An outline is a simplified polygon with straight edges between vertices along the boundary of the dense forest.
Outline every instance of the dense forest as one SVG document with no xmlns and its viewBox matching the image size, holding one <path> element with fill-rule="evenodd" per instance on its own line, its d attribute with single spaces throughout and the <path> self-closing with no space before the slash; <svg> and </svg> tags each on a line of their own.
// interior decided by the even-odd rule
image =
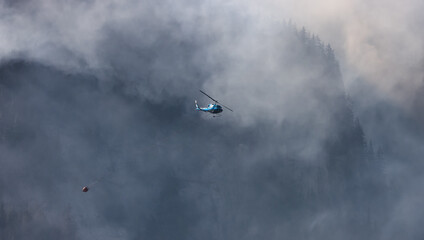
<svg viewBox="0 0 424 240">
<path fill-rule="evenodd" d="M 106 30 L 113 37 L 105 38 L 99 55 L 107 65 L 108 69 L 75 71 L 18 56 L 0 63 L 0 239 L 278 239 L 377 239 L 381 237 L 393 199 L 393 188 L 384 171 L 386 160 L 382 151 L 372 145 L 352 109 L 352 102 L 345 91 L 341 72 L 333 49 L 303 28 L 299 30 L 291 23 L 280 25 L 278 29 L 252 29 L 249 24 L 239 30 L 237 24 L 228 26 L 231 36 L 230 51 L 216 45 L 223 40 L 211 33 L 174 34 L 182 27 L 175 23 L 174 31 L 146 29 L 145 35 L 154 36 L 154 41 L 129 33 L 117 26 Z M 226 112 L 219 118 L 213 118 L 194 110 L 194 98 L 207 102 L 197 91 L 201 88 L 232 107 L 235 113 Z M 81 193 L 81 187 L 100 179 L 87 193 Z"/>
</svg>

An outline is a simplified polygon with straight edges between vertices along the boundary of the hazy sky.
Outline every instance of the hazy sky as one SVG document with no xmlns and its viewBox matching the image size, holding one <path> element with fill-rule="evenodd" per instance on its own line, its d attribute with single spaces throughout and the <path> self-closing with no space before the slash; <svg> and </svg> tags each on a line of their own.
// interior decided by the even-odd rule
<svg viewBox="0 0 424 240">
<path fill-rule="evenodd" d="M 296 1 L 286 0 L 246 1 L 205 1 L 197 3 L 185 2 L 179 3 L 153 3 L 149 1 L 83 1 L 77 2 L 44 0 L 35 2 L 25 1 L 4 1 L 1 15 L 0 33 L 4 36 L 0 41 L 0 54 L 4 57 L 17 52 L 24 52 L 32 57 L 42 59 L 64 65 L 76 65 L 81 58 L 91 67 L 101 67 L 96 51 L 103 34 L 103 29 L 106 25 L 123 23 L 130 20 L 133 24 L 154 15 L 156 24 L 164 23 L 177 19 L 182 22 L 190 22 L 201 16 L 223 15 L 229 9 L 237 9 L 241 12 L 247 12 L 256 18 L 257 22 L 265 27 L 277 22 L 290 19 L 300 27 L 305 26 L 307 30 L 320 36 L 323 41 L 331 43 L 341 64 L 345 82 L 348 87 L 358 78 L 364 78 L 385 94 L 389 94 L 397 100 L 410 102 L 411 92 L 420 84 L 424 76 L 422 71 L 423 63 L 424 34 L 422 28 L 424 17 L 421 13 L 424 9 L 424 3 L 418 0 L 396 1 L 392 0 L 383 2 L 379 1 L 352 0 L 348 1 L 327 1 L 321 2 L 304 0 Z M 204 28 L 212 28 L 212 30 L 225 31 L 226 23 L 217 21 L 197 22 L 195 26 L 188 23 L 183 31 L 194 31 Z M 66 47 L 61 56 L 58 52 L 62 47 Z M 75 57 L 70 58 L 69 53 Z"/>
</svg>

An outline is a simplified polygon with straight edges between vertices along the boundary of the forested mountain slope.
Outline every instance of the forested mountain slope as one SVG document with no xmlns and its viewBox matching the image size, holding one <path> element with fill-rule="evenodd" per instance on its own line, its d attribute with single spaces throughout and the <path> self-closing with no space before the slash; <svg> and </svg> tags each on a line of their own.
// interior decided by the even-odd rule
<svg viewBox="0 0 424 240">
<path fill-rule="evenodd" d="M 343 81 L 333 50 L 303 29 L 298 31 L 290 24 L 281 24 L 279 28 L 261 29 L 250 23 L 241 28 L 236 22 L 227 26 L 225 37 L 214 31 L 192 31 L 184 35 L 178 33 L 185 25 L 177 23 L 171 28 L 146 28 L 141 36 L 118 25 L 106 29 L 98 55 L 105 67 L 101 69 L 70 70 L 23 57 L 2 61 L 0 69 L 0 239 L 13 239 L 161 239 L 375 239 L 384 224 L 387 200 L 387 186 L 382 169 L 384 160 L 368 142 L 359 122 L 355 117 L 343 87 Z M 218 119 L 194 110 L 194 98 L 205 104 L 207 100 L 198 92 L 200 88 L 234 109 L 234 113 L 226 112 Z M 100 179 L 87 193 L 81 193 L 81 187 Z"/>
</svg>

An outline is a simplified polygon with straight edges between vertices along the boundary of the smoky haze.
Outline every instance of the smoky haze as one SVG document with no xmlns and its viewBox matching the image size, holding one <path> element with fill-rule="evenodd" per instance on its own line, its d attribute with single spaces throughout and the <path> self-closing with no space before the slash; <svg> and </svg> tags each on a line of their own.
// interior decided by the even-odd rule
<svg viewBox="0 0 424 240">
<path fill-rule="evenodd" d="M 2 167 L 0 171 L 0 237 L 4 239 L 279 239 L 416 239 L 424 234 L 418 224 L 423 217 L 421 208 L 415 208 L 423 197 L 414 181 L 420 179 L 419 146 L 422 141 L 421 114 L 413 115 L 408 110 L 421 108 L 420 97 L 398 102 L 399 96 L 373 82 L 376 78 L 361 68 L 337 35 L 332 35 L 311 23 L 311 27 L 322 31 L 328 42 L 335 42 L 336 52 L 308 30 L 282 20 L 298 16 L 294 10 L 275 19 L 272 8 L 238 1 L 184 1 L 180 2 L 134 1 L 108 1 L 3 1 L 1 11 L 0 38 L 0 159 Z M 216 118 L 194 110 L 194 98 L 203 106 L 211 102 L 198 89 L 203 90 L 234 110 Z M 349 76 L 347 95 L 343 82 L 342 73 Z M 391 68 L 383 61 L 369 60 L 370 66 L 375 63 Z M 83 194 L 81 188 L 88 185 L 91 189 Z M 341 69 L 337 56 L 340 51 Z"/>
</svg>

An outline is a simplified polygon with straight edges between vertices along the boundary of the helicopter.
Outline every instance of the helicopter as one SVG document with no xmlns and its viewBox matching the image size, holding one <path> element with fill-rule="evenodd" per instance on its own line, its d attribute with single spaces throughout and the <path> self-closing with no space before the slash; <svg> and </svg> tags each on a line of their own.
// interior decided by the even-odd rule
<svg viewBox="0 0 424 240">
<path fill-rule="evenodd" d="M 218 114 L 224 111 L 223 110 L 222 106 L 223 107 L 233 112 L 233 110 L 226 106 L 220 103 L 216 100 L 201 90 L 198 90 L 215 102 L 213 104 L 209 104 L 207 107 L 203 108 L 199 107 L 196 99 L 195 102 L 196 110 L 206 112 L 208 112 L 212 114 Z M 219 103 L 220 105 L 217 104 Z"/>
</svg>

